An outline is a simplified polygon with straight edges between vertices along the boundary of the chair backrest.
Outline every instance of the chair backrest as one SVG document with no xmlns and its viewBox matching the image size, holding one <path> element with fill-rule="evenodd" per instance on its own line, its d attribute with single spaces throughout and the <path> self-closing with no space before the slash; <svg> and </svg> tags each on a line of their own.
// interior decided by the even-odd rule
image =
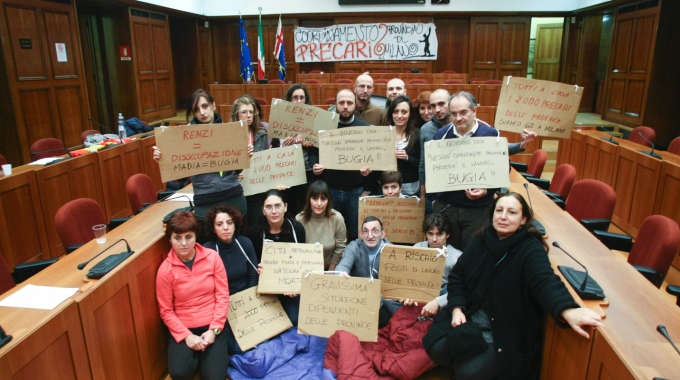
<svg viewBox="0 0 680 380">
<path fill-rule="evenodd" d="M 57 212 L 55 216 L 55 226 L 62 242 L 65 247 L 76 244 L 84 244 L 94 238 L 92 227 L 98 224 L 108 224 L 101 206 L 95 200 L 88 198 L 80 198 L 68 202 L 61 207 Z"/>
<path fill-rule="evenodd" d="M 269 80 L 269 84 L 285 84 L 285 81 L 278 79 L 271 79 L 273 80 Z"/>
<path fill-rule="evenodd" d="M 318 74 L 323 73 L 322 70 L 312 70 L 308 72 L 311 74 Z"/>
<path fill-rule="evenodd" d="M 644 139 L 638 134 L 642 134 L 645 138 L 653 143 L 656 135 L 655 130 L 649 127 L 645 126 L 638 126 L 633 129 L 629 137 L 629 140 L 637 143 L 651 148 L 651 144 Z"/>
<path fill-rule="evenodd" d="M 680 229 L 675 221 L 665 216 L 659 215 L 651 215 L 644 220 L 628 257 L 628 262 L 633 265 L 639 265 L 649 267 L 660 273 L 665 277 L 680 246 Z"/>
<path fill-rule="evenodd" d="M 30 146 L 29 150 L 31 154 L 31 160 L 34 161 L 44 158 L 59 156 L 67 154 L 67 152 L 62 141 L 55 138 L 45 138 L 39 140 L 35 142 Z"/>
<path fill-rule="evenodd" d="M 537 149 L 532 155 L 532 158 L 528 166 L 527 173 L 539 179 L 542 174 L 545 164 L 547 160 L 547 152 L 541 149 Z"/>
<path fill-rule="evenodd" d="M 453 70 L 445 70 L 440 73 L 444 74 L 456 74 L 457 72 Z"/>
<path fill-rule="evenodd" d="M 597 180 L 589 179 L 585 179 L 576 182 L 573 186 L 567 200 L 565 210 L 573 217 L 579 221 L 583 219 L 607 219 L 611 220 L 616 202 L 616 194 L 613 188 L 605 183 Z"/>
<path fill-rule="evenodd" d="M 562 164 L 556 168 L 548 191 L 554 193 L 559 194 L 565 199 L 567 199 L 571 190 L 574 180 L 576 176 L 576 171 L 575 167 L 569 164 Z"/>
<path fill-rule="evenodd" d="M 327 98 L 324 103 L 324 104 L 329 105 L 335 105 L 336 103 L 336 98 L 332 97 L 334 98 Z"/>
<path fill-rule="evenodd" d="M 306 84 L 317 84 L 321 83 L 321 81 L 317 79 L 308 79 L 303 82 Z"/>
<path fill-rule="evenodd" d="M 0 165 L 4 165 L 9 163 L 8 162 L 4 156 L 5 155 L 0 154 Z"/>
<path fill-rule="evenodd" d="M 98 134 L 101 132 L 98 130 L 90 129 L 92 130 L 87 130 L 81 133 L 81 140 L 84 142 L 89 135 L 94 134 Z"/>
<path fill-rule="evenodd" d="M 131 204 L 132 210 L 138 211 L 143 207 L 145 203 L 154 203 L 157 199 L 157 195 L 151 178 L 147 175 L 143 173 L 139 173 L 129 177 L 126 183 L 126 192 Z"/>
<path fill-rule="evenodd" d="M 408 84 L 427 84 L 427 83 L 424 79 L 414 78 L 415 79 L 410 79 L 408 82 Z"/>
<path fill-rule="evenodd" d="M 389 80 L 387 79 L 381 78 L 379 78 L 374 80 L 374 84 L 387 84 Z"/>
<path fill-rule="evenodd" d="M 458 79 L 446 79 L 444 82 L 444 84 L 464 84 L 464 82 L 462 80 Z"/>
<path fill-rule="evenodd" d="M 256 97 L 255 99 L 261 106 L 265 105 L 269 105 L 269 101 L 268 101 L 265 99 L 260 97 Z"/>
<path fill-rule="evenodd" d="M 680 155 L 680 136 L 677 137 L 673 139 L 668 147 L 667 151 L 674 154 L 679 155 Z"/>
<path fill-rule="evenodd" d="M 11 274 L 11 272 L 0 251 L 0 295 L 11 289 L 15 286 L 15 284 Z"/>
<path fill-rule="evenodd" d="M 502 84 L 502 81 L 501 80 L 497 80 L 493 79 L 495 80 L 487 80 L 483 83 L 486 84 Z"/>
<path fill-rule="evenodd" d="M 335 83 L 339 83 L 352 84 L 354 83 L 354 81 L 350 79 L 344 78 L 340 78 L 335 81 Z"/>
</svg>

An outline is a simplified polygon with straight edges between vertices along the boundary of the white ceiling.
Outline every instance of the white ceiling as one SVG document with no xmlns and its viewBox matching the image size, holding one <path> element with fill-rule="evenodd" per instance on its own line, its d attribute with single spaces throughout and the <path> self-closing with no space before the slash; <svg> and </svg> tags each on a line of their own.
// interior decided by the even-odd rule
<svg viewBox="0 0 680 380">
<path fill-rule="evenodd" d="M 554 12 L 571 11 L 610 1 L 610 0 L 465 0 L 450 0 L 450 4 L 444 5 L 432 5 L 430 0 L 426 0 L 426 4 L 420 5 L 386 5 L 340 6 L 337 0 L 264 0 L 254 1 L 232 0 L 137 0 L 144 2 L 195 14 L 209 16 L 219 16 L 258 15 L 260 6 L 262 14 L 267 15 L 275 14 L 344 13 L 349 12 L 356 13 L 359 21 L 361 12 L 433 12 L 437 11 L 448 12 Z"/>
</svg>

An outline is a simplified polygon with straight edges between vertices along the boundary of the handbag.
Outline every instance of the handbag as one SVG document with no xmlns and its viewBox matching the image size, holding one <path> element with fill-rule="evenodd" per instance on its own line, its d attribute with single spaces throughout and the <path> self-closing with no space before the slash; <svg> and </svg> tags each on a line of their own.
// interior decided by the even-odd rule
<svg viewBox="0 0 680 380">
<path fill-rule="evenodd" d="M 488 345 L 484 339 L 481 328 L 476 322 L 469 321 L 451 329 L 447 334 L 447 348 L 454 361 L 461 361 L 469 359 L 482 353 L 488 348 Z"/>
</svg>

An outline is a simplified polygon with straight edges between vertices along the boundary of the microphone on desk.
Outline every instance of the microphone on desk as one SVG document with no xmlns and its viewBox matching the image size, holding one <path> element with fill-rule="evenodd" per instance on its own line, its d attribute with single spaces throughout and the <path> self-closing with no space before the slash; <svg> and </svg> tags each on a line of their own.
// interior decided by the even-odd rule
<svg viewBox="0 0 680 380">
<path fill-rule="evenodd" d="M 131 249 L 129 243 L 124 239 L 119 239 L 101 252 L 96 255 L 88 261 L 82 263 L 77 266 L 78 270 L 81 270 L 93 260 L 123 240 L 126 244 L 127 251 L 117 254 L 110 255 L 100 262 L 98 263 L 88 272 L 87 277 L 93 279 L 97 279 L 101 278 L 108 273 L 134 253 Z"/>
<path fill-rule="evenodd" d="M 31 156 L 39 155 L 39 154 L 52 152 L 61 151 L 66 151 L 68 157 L 60 158 L 52 161 L 44 165 L 46 166 L 59 162 L 67 160 L 71 158 L 72 158 L 69 148 L 63 147 L 61 148 L 57 148 L 43 151 L 35 152 L 30 152 Z"/>
<path fill-rule="evenodd" d="M 605 298 L 604 292 L 598 283 L 593 278 L 589 276 L 587 268 L 574 257 L 561 247 L 557 241 L 554 241 L 552 245 L 562 251 L 583 268 L 586 272 L 579 271 L 573 268 L 564 266 L 558 266 L 558 268 L 565 278 L 580 297 L 585 300 L 599 300 Z"/>
<path fill-rule="evenodd" d="M 540 233 L 544 236 L 546 235 L 546 231 L 545 228 L 540 221 L 538 221 L 534 216 L 533 221 L 534 226 L 538 229 Z M 529 201 L 529 205 L 532 213 L 533 216 L 534 214 L 533 207 L 530 195 L 529 189 L 529 185 L 528 183 L 524 183 L 524 187 Z"/>
<path fill-rule="evenodd" d="M 652 151 L 648 152 L 645 150 L 639 150 L 637 151 L 661 160 L 662 158 L 663 157 L 655 153 L 654 152 L 655 147 L 653 142 L 646 138 L 641 132 L 637 132 L 638 135 L 651 145 L 651 150 Z"/>
<path fill-rule="evenodd" d="M 183 197 L 188 199 L 189 203 L 189 207 L 179 208 L 167 214 L 162 220 L 165 225 L 173 215 L 179 212 L 187 211 L 194 212 L 194 204 L 190 197 L 184 194 L 178 194 L 174 193 L 154 203 L 165 202 L 171 200 L 170 198 L 174 199 Z"/>
<path fill-rule="evenodd" d="M 657 331 L 667 339 L 671 344 L 678 354 L 680 354 L 680 349 L 678 349 L 678 348 L 672 340 L 666 329 L 666 327 L 662 325 L 658 325 L 657 327 Z"/>
<path fill-rule="evenodd" d="M 120 142 L 122 144 L 124 144 L 124 142 L 116 130 L 115 133 L 113 130 L 100 123 L 96 121 L 90 117 L 88 117 L 88 120 L 95 124 L 99 126 L 105 131 L 110 133 L 111 134 L 115 134 L 119 136 Z"/>
<path fill-rule="evenodd" d="M 613 144 L 615 145 L 619 145 L 619 142 L 615 140 L 613 140 L 613 135 L 611 134 L 610 133 L 609 138 L 604 138 L 606 137 L 599 138 L 601 139 L 608 142 Z"/>
</svg>

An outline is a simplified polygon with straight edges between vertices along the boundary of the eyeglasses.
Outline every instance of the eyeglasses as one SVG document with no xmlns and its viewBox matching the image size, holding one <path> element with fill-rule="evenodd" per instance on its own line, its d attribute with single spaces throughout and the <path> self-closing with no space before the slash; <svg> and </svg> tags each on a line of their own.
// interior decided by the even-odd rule
<svg viewBox="0 0 680 380">
<path fill-rule="evenodd" d="M 292 96 L 292 100 L 297 101 L 302 101 L 306 99 L 306 96 L 302 95 L 304 96 Z"/>
<path fill-rule="evenodd" d="M 362 234 L 367 235 L 375 236 L 379 236 L 380 235 L 382 231 L 378 229 L 366 230 L 362 230 Z"/>
<path fill-rule="evenodd" d="M 282 211 L 284 207 L 284 204 L 280 203 L 273 205 L 267 205 L 262 208 L 266 211 L 264 212 L 271 212 L 274 210 L 276 210 L 278 212 Z"/>
<path fill-rule="evenodd" d="M 239 114 L 244 115 L 255 115 L 257 114 L 253 111 L 249 110 L 244 110 L 242 111 L 238 111 Z"/>
</svg>

